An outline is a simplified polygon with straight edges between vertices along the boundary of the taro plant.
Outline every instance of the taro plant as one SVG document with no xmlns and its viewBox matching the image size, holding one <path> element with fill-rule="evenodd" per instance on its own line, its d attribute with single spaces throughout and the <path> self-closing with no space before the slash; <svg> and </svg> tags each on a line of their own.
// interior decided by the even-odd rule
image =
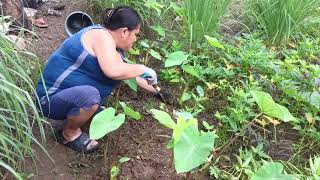
<svg viewBox="0 0 320 180">
<path fill-rule="evenodd" d="M 33 82 L 28 72 L 35 72 L 29 64 L 29 59 L 33 63 L 38 62 L 35 56 L 28 52 L 18 51 L 13 43 L 7 39 L 7 38 L 4 34 L 0 32 L 0 113 L 0 177 L 8 178 L 8 173 L 4 173 L 3 170 L 10 172 L 18 179 L 22 179 L 19 173 L 21 163 L 24 161 L 26 156 L 34 157 L 34 151 L 31 145 L 34 144 L 38 145 L 44 150 L 41 145 L 35 137 L 32 130 L 34 126 L 39 127 L 41 139 L 44 143 L 45 139 L 44 127 L 43 126 L 46 121 L 40 117 L 32 96 L 35 91 Z"/>
<path fill-rule="evenodd" d="M 272 44 L 279 45 L 288 42 L 289 38 L 291 37 L 306 25 L 307 23 L 316 18 L 319 18 L 319 10 L 320 4 L 319 0 L 256 0 L 246 0 L 247 4 L 248 10 L 253 21 L 259 24 L 259 25 L 265 33 L 267 41 Z"/>
<path fill-rule="evenodd" d="M 198 127 L 198 123 L 197 119 L 193 118 L 188 119 L 184 116 L 179 116 L 177 119 L 177 124 L 173 121 L 168 113 L 154 109 L 150 109 L 153 115 L 160 123 L 169 128 L 173 130 L 172 134 L 172 138 L 166 147 L 170 149 L 173 148 L 175 168 L 178 173 L 188 172 L 199 166 L 207 161 L 208 157 L 213 149 L 214 143 L 215 138 L 217 137 L 214 131 L 206 131 L 208 132 L 199 131 Z"/>
<path fill-rule="evenodd" d="M 189 55 L 185 52 L 181 51 L 178 51 L 170 53 L 165 61 L 165 67 L 179 66 L 186 63 L 188 60 Z"/>
<path fill-rule="evenodd" d="M 90 139 L 99 139 L 103 137 L 107 134 L 115 130 L 116 130 L 124 123 L 125 119 L 125 114 L 121 113 L 120 113 L 117 115 L 115 115 L 116 113 L 115 109 L 111 107 L 110 107 L 106 109 L 105 109 L 94 116 L 90 125 L 89 131 Z"/>
<path fill-rule="evenodd" d="M 209 34 L 209 35 L 216 31 L 219 25 L 221 19 L 224 15 L 228 6 L 231 2 L 231 0 L 184 0 L 183 17 L 185 24 L 186 29 L 189 40 L 190 48 L 195 46 L 196 42 L 200 42 L 204 39 L 204 35 Z"/>
<path fill-rule="evenodd" d="M 263 113 L 266 115 L 279 119 L 283 120 L 285 122 L 295 122 L 297 121 L 295 117 L 292 116 L 292 115 L 287 108 L 277 103 L 275 103 L 270 94 L 266 93 L 262 91 L 251 91 L 250 94 L 251 94 L 258 105 L 262 113 Z"/>
<path fill-rule="evenodd" d="M 90 125 L 89 132 L 90 138 L 93 139 L 99 139 L 103 137 L 107 134 L 118 129 L 125 121 L 126 117 L 126 115 L 130 117 L 135 120 L 139 120 L 142 118 L 139 112 L 135 111 L 125 103 L 124 102 L 120 102 L 120 104 L 124 112 L 125 113 L 120 113 L 116 115 L 116 111 L 114 108 L 110 107 L 103 110 L 94 116 Z"/>
</svg>

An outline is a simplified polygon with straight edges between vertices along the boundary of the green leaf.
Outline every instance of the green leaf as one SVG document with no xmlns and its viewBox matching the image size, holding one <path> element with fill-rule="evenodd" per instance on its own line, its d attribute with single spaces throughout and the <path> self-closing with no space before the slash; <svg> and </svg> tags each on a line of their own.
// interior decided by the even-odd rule
<svg viewBox="0 0 320 180">
<path fill-rule="evenodd" d="M 193 96 L 189 93 L 185 92 L 185 94 L 184 92 L 181 98 L 181 99 L 183 102 L 191 99 L 192 97 Z"/>
<path fill-rule="evenodd" d="M 151 26 L 152 29 L 158 33 L 161 37 L 165 37 L 165 29 L 163 28 L 159 25 L 155 26 Z"/>
<path fill-rule="evenodd" d="M 155 59 L 162 60 L 162 58 L 160 54 L 152 49 L 150 49 L 149 52 L 151 55 L 151 56 L 155 58 Z"/>
<path fill-rule="evenodd" d="M 133 91 L 137 92 L 138 88 L 138 86 L 135 78 L 131 78 L 133 79 L 125 80 L 124 81 Z"/>
<path fill-rule="evenodd" d="M 198 85 L 197 85 L 196 89 L 198 94 L 199 94 L 200 97 L 204 97 L 205 93 L 204 95 L 204 91 L 202 87 Z"/>
<path fill-rule="evenodd" d="M 208 130 L 212 130 L 214 126 L 209 125 L 209 123 L 205 121 L 203 121 L 203 126 Z"/>
<path fill-rule="evenodd" d="M 320 107 L 320 96 L 319 92 L 315 91 L 312 93 L 311 92 L 310 99 L 310 104 L 316 107 Z"/>
<path fill-rule="evenodd" d="M 23 178 L 11 167 L 0 159 L 0 167 L 3 167 L 4 168 L 14 175 L 16 179 L 21 180 L 23 180 Z"/>
<path fill-rule="evenodd" d="M 175 123 L 171 118 L 169 114 L 163 111 L 158 110 L 154 109 L 149 110 L 153 113 L 153 117 L 156 119 L 162 124 L 169 128 L 174 129 L 176 125 Z"/>
<path fill-rule="evenodd" d="M 223 49 L 225 49 L 223 45 L 217 40 L 219 39 L 216 39 L 216 38 L 205 35 L 205 37 L 210 45 L 213 47 Z"/>
<path fill-rule="evenodd" d="M 183 71 L 195 77 L 200 78 L 200 75 L 199 74 L 193 66 L 187 65 L 183 65 L 182 67 Z"/>
<path fill-rule="evenodd" d="M 119 162 L 122 163 L 126 162 L 130 160 L 131 159 L 127 157 L 124 157 L 120 158 Z"/>
<path fill-rule="evenodd" d="M 193 115 L 189 112 L 184 112 L 186 111 L 181 112 L 177 111 L 175 114 L 176 116 L 182 118 L 186 120 L 192 119 L 193 117 Z"/>
<path fill-rule="evenodd" d="M 180 65 L 184 63 L 188 59 L 189 55 L 182 51 L 178 51 L 174 52 L 168 55 L 168 57 L 165 62 L 165 67 L 170 67 Z"/>
<path fill-rule="evenodd" d="M 189 126 L 193 126 L 197 131 L 198 129 L 198 127 L 197 120 L 193 118 L 188 120 L 187 122 L 185 119 L 184 119 L 180 117 L 177 120 L 177 124 L 175 128 L 174 127 L 173 136 L 174 142 L 175 144 L 180 140 L 181 136 L 187 127 L 188 128 Z"/>
<path fill-rule="evenodd" d="M 115 109 L 111 107 L 108 108 L 95 115 L 90 125 L 89 131 L 90 139 L 97 139 L 101 138 L 107 134 L 117 129 L 122 125 L 125 120 L 125 115 L 123 114 L 117 114 L 119 115 L 115 116 Z"/>
<path fill-rule="evenodd" d="M 174 141 L 172 138 L 167 144 L 166 146 L 166 150 L 167 148 L 168 150 L 173 148 L 174 146 Z"/>
<path fill-rule="evenodd" d="M 120 102 L 120 104 L 126 115 L 127 115 L 132 118 L 136 120 L 140 120 L 141 118 L 141 116 L 139 112 L 135 111 L 124 103 L 125 102 Z"/>
<path fill-rule="evenodd" d="M 270 95 L 271 94 L 266 93 L 262 91 L 250 91 L 250 92 L 254 99 L 257 103 L 261 111 L 267 115 L 272 117 L 280 119 L 286 122 L 292 121 L 296 121 L 295 117 L 293 117 L 287 108 L 276 103 L 275 103 Z"/>
<path fill-rule="evenodd" d="M 200 134 L 197 129 L 193 126 L 189 126 L 189 127 L 185 129 L 183 133 L 179 142 L 177 142 L 174 146 L 174 154 L 175 168 L 178 174 L 179 173 L 188 172 L 204 163 L 207 159 L 210 154 L 214 144 L 214 140 L 215 136 L 213 132 L 209 132 Z"/>
<path fill-rule="evenodd" d="M 120 171 L 119 167 L 115 166 L 114 165 L 111 169 L 111 173 L 110 173 L 112 178 L 113 178 L 117 177 Z"/>
<path fill-rule="evenodd" d="M 252 176 L 250 180 L 296 180 L 297 178 L 293 175 L 282 174 L 283 169 L 283 165 L 281 163 L 275 162 L 268 162 L 261 167 L 260 167 L 256 173 Z"/>
<path fill-rule="evenodd" d="M 140 50 L 138 49 L 133 49 L 133 48 L 129 50 L 129 54 L 134 55 L 139 55 L 140 54 Z"/>
<path fill-rule="evenodd" d="M 150 46 L 147 42 L 143 41 L 138 42 L 141 43 L 139 44 L 146 48 L 150 48 Z"/>
</svg>

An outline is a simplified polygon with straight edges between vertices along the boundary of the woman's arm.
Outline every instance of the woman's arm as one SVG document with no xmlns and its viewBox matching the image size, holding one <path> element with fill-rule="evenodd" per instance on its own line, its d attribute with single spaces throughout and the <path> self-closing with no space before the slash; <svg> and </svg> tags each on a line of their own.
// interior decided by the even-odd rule
<svg viewBox="0 0 320 180">
<path fill-rule="evenodd" d="M 157 93 L 157 92 L 153 86 L 148 84 L 147 80 L 140 77 L 136 77 L 136 79 L 138 86 L 148 91 L 153 93 Z M 159 92 L 161 89 L 158 85 L 157 88 Z"/>
<path fill-rule="evenodd" d="M 147 67 L 143 65 L 135 64 L 128 64 L 122 61 L 122 59 L 120 55 L 116 50 L 116 46 L 113 39 L 111 35 L 104 32 L 100 32 L 94 37 L 93 50 L 98 60 L 100 66 L 105 75 L 111 78 L 111 79 L 120 80 L 124 80 L 129 79 L 140 76 L 141 75 L 146 71 Z"/>
</svg>

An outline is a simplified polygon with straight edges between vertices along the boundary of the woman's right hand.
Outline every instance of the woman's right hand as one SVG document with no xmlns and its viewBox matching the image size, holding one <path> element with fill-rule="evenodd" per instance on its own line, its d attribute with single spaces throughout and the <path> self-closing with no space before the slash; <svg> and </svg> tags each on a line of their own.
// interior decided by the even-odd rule
<svg viewBox="0 0 320 180">
<path fill-rule="evenodd" d="M 157 75 L 155 71 L 153 69 L 146 67 L 146 69 L 142 75 L 139 77 L 146 79 L 150 85 L 154 85 L 158 83 L 157 80 Z"/>
</svg>

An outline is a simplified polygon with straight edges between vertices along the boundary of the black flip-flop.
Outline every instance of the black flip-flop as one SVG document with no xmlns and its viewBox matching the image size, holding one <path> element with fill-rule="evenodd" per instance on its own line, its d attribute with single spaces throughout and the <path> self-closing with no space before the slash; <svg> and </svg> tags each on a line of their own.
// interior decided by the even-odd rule
<svg viewBox="0 0 320 180">
<path fill-rule="evenodd" d="M 61 144 L 62 144 L 70 148 L 71 149 L 76 151 L 86 153 L 84 154 L 95 152 L 93 151 L 97 150 L 100 144 L 99 143 L 93 147 L 89 149 L 87 149 L 87 147 L 92 141 L 93 140 L 89 139 L 89 135 L 86 133 L 82 132 L 80 136 L 73 141 L 69 142 L 65 144 L 63 143 L 66 141 L 63 135 L 63 131 L 62 130 L 58 130 L 56 134 L 57 141 Z M 88 141 L 85 143 L 83 142 Z"/>
</svg>

